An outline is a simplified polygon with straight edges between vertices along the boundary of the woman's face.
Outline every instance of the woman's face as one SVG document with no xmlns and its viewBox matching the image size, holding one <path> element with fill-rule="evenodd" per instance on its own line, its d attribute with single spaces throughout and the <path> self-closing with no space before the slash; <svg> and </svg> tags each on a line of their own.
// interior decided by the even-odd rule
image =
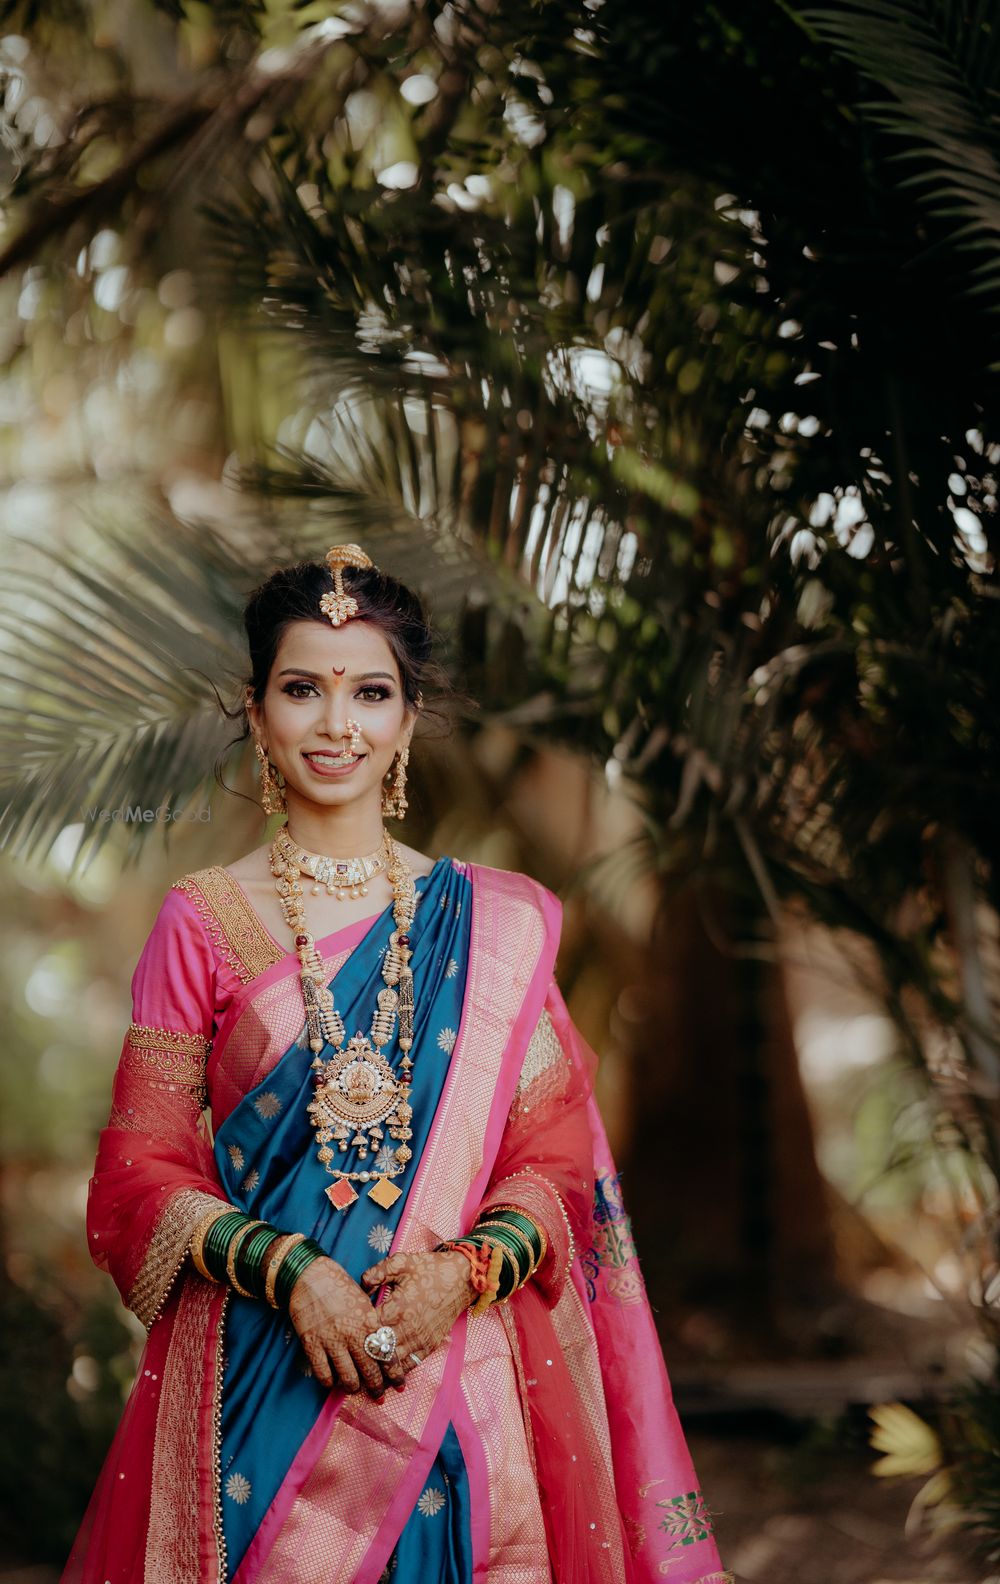
<svg viewBox="0 0 1000 1584">
<path fill-rule="evenodd" d="M 284 777 L 290 812 L 296 796 L 325 808 L 370 799 L 381 809 L 382 782 L 398 751 L 409 742 L 417 712 L 405 705 L 398 665 L 380 628 L 357 618 L 336 629 L 324 621 L 302 620 L 291 623 L 280 641 L 262 704 L 250 706 L 251 722 L 271 760 Z M 360 727 L 360 739 L 352 752 L 349 719 Z"/>
</svg>

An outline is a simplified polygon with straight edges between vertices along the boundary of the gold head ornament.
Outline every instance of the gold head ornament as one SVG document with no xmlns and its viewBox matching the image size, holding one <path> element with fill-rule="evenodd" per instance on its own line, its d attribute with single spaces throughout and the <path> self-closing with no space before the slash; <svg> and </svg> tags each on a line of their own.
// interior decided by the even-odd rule
<svg viewBox="0 0 1000 1584">
<path fill-rule="evenodd" d="M 361 570 L 374 569 L 374 564 L 369 556 L 357 544 L 352 544 L 333 546 L 324 558 L 333 578 L 334 590 L 323 595 L 320 601 L 320 610 L 327 616 L 334 627 L 338 627 L 357 615 L 358 607 L 356 599 L 344 590 L 342 573 L 347 566 Z"/>
</svg>

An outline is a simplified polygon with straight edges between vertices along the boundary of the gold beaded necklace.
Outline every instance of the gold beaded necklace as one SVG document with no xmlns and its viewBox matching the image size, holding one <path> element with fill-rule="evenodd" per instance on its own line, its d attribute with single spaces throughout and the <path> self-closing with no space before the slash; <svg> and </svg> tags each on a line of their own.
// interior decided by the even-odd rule
<svg viewBox="0 0 1000 1584">
<path fill-rule="evenodd" d="M 359 1031 L 345 1044 L 345 1027 L 335 1004 L 313 936 L 306 926 L 301 873 L 303 853 L 283 826 L 271 846 L 271 865 L 284 916 L 294 934 L 315 1076 L 314 1096 L 307 1107 L 324 1169 L 337 1180 L 324 1191 L 336 1209 L 345 1210 L 359 1198 L 351 1183 L 372 1184 L 367 1193 L 382 1209 L 389 1209 L 402 1193 L 392 1180 L 402 1174 L 410 1157 L 412 1110 L 408 1098 L 413 1066 L 413 982 L 409 933 L 418 901 L 414 878 L 389 833 L 384 833 L 383 862 L 393 891 L 393 925 L 383 963 L 384 988 L 379 991 L 368 1037 Z M 345 1171 L 332 1165 L 336 1151 L 342 1152 L 356 1147 L 361 1161 L 373 1150 L 379 1162 L 376 1170 Z M 382 1054 L 392 1037 L 398 1016 L 401 1057 L 397 1073 Z M 319 1056 L 327 1042 L 335 1054 L 325 1061 Z M 396 1149 L 383 1142 L 387 1130 Z"/>
</svg>

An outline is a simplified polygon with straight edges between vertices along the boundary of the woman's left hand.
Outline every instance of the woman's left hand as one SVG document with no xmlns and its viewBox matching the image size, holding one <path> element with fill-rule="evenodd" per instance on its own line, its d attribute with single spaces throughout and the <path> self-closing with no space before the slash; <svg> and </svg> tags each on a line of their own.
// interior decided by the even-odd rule
<svg viewBox="0 0 1000 1584">
<path fill-rule="evenodd" d="M 450 1332 L 460 1314 L 478 1297 L 471 1281 L 471 1266 L 465 1256 L 451 1249 L 439 1252 L 417 1252 L 392 1255 L 370 1268 L 361 1276 L 361 1285 L 369 1294 L 384 1284 L 391 1289 L 376 1309 L 379 1324 L 392 1326 L 397 1338 L 397 1354 L 404 1371 L 408 1372 L 424 1359 Z"/>
</svg>

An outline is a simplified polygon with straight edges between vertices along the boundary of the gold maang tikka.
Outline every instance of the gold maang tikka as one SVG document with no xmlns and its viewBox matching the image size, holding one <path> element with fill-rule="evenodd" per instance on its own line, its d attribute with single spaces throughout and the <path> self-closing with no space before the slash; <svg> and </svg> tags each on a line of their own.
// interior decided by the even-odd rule
<svg viewBox="0 0 1000 1584">
<path fill-rule="evenodd" d="M 343 571 L 347 566 L 362 570 L 375 569 L 370 557 L 355 543 L 333 546 L 324 558 L 333 578 L 334 590 L 324 593 L 320 600 L 320 610 L 327 616 L 334 627 L 339 627 L 357 615 L 359 607 L 356 599 L 343 588 Z"/>
</svg>

